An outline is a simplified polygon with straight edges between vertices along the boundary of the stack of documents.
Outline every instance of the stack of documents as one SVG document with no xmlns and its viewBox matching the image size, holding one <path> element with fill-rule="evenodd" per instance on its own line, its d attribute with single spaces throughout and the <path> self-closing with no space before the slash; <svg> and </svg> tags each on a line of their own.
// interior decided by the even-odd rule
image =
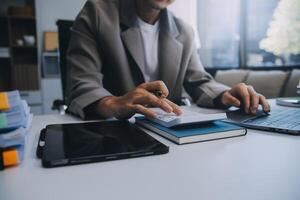
<svg viewBox="0 0 300 200">
<path fill-rule="evenodd" d="M 10 92 L 0 92 L 0 169 L 11 166 L 19 164 L 23 159 L 23 154 L 25 142 L 25 137 L 27 133 L 31 123 L 32 119 L 32 114 L 30 114 L 30 109 L 26 101 L 22 100 L 18 91 L 14 91 Z"/>
</svg>

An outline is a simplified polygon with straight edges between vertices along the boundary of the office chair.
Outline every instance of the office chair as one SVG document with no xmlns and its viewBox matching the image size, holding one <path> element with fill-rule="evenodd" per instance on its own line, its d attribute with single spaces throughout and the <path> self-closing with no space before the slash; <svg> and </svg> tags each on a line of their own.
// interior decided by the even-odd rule
<svg viewBox="0 0 300 200">
<path fill-rule="evenodd" d="M 70 20 L 58 20 L 56 24 L 58 29 L 58 33 L 59 61 L 60 70 L 61 74 L 62 92 L 63 98 L 62 100 L 58 99 L 53 102 L 52 110 L 58 110 L 60 114 L 65 114 L 65 113 L 67 109 L 67 103 L 66 105 L 67 99 L 67 61 L 66 57 L 67 55 L 67 51 L 69 44 L 71 36 L 71 28 L 73 25 L 74 21 Z"/>
</svg>

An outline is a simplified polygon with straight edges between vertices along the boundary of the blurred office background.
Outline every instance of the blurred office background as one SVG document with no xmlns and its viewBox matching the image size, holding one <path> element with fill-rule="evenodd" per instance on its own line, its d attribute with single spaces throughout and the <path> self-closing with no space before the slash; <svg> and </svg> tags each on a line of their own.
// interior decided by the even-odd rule
<svg viewBox="0 0 300 200">
<path fill-rule="evenodd" d="M 177 16 L 182 18 L 194 28 L 195 34 L 195 42 L 202 62 L 209 72 L 216 76 L 220 75 L 219 69 L 236 69 L 243 72 L 245 77 L 239 81 L 247 81 L 245 70 L 248 74 L 255 70 L 265 74 L 269 71 L 275 75 L 275 81 L 281 76 L 282 82 L 276 94 L 271 93 L 268 97 L 286 95 L 284 91 L 289 83 L 289 78 L 293 76 L 292 71 L 300 70 L 300 0 L 294 0 L 211 0 L 177 0 L 170 8 Z M 40 114 L 58 113 L 52 108 L 53 100 L 62 98 L 62 94 L 57 46 L 56 34 L 57 30 L 56 21 L 60 19 L 74 20 L 86 0 L 0 0 L 0 90 L 7 90 L 18 89 L 22 91 L 23 98 L 27 99 L 34 113 Z M 24 15 L 18 15 L 16 8 L 20 6 L 32 7 L 32 13 L 28 8 Z M 219 80 L 229 85 L 233 83 L 219 76 Z M 298 73 L 292 82 L 298 79 Z M 268 91 L 271 88 L 263 88 Z"/>
<path fill-rule="evenodd" d="M 226 0 L 222 1 L 208 0 L 200 0 L 198 6 L 198 28 L 203 46 L 200 51 L 202 60 L 205 66 L 210 67 L 257 67 L 288 66 L 299 65 L 300 61 L 300 1 L 294 0 L 266 0 L 262 1 L 256 0 Z"/>
</svg>

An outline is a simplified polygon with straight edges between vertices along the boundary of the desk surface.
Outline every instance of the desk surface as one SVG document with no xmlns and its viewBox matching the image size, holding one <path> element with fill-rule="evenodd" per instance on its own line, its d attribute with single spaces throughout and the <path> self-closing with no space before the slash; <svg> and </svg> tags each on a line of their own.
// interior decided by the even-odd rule
<svg viewBox="0 0 300 200">
<path fill-rule="evenodd" d="M 300 200 L 300 137 L 253 130 L 249 130 L 248 136 L 179 146 L 154 134 L 150 134 L 170 147 L 169 154 L 132 159 L 81 165 L 48 169 L 42 168 L 41 163 L 35 156 L 35 152 L 38 139 L 39 131 L 48 124 L 78 122 L 79 120 L 69 116 L 48 115 L 34 117 L 32 128 L 27 138 L 25 161 L 22 165 L 0 172 L 0 200 L 32 200 L 41 199 L 48 200 L 70 199 L 74 200 L 81 199 L 100 199 L 107 200 L 114 199 L 147 200 L 162 199 L 175 200 L 183 199 L 194 200 L 236 199 L 251 200 L 255 199 L 272 200 Z"/>
</svg>

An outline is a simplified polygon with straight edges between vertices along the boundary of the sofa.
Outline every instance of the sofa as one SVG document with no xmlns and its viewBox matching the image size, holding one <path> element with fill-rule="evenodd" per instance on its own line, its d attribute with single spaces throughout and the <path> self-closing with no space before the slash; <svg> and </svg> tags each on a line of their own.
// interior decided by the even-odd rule
<svg viewBox="0 0 300 200">
<path fill-rule="evenodd" d="M 291 97 L 298 96 L 296 87 L 299 83 L 300 79 L 300 69 L 296 69 L 284 71 L 280 70 L 253 70 L 233 69 L 228 70 L 218 70 L 214 73 L 215 80 L 229 86 L 232 86 L 238 83 L 243 82 L 253 86 L 258 93 L 264 94 L 268 98 L 287 97 Z"/>
</svg>

